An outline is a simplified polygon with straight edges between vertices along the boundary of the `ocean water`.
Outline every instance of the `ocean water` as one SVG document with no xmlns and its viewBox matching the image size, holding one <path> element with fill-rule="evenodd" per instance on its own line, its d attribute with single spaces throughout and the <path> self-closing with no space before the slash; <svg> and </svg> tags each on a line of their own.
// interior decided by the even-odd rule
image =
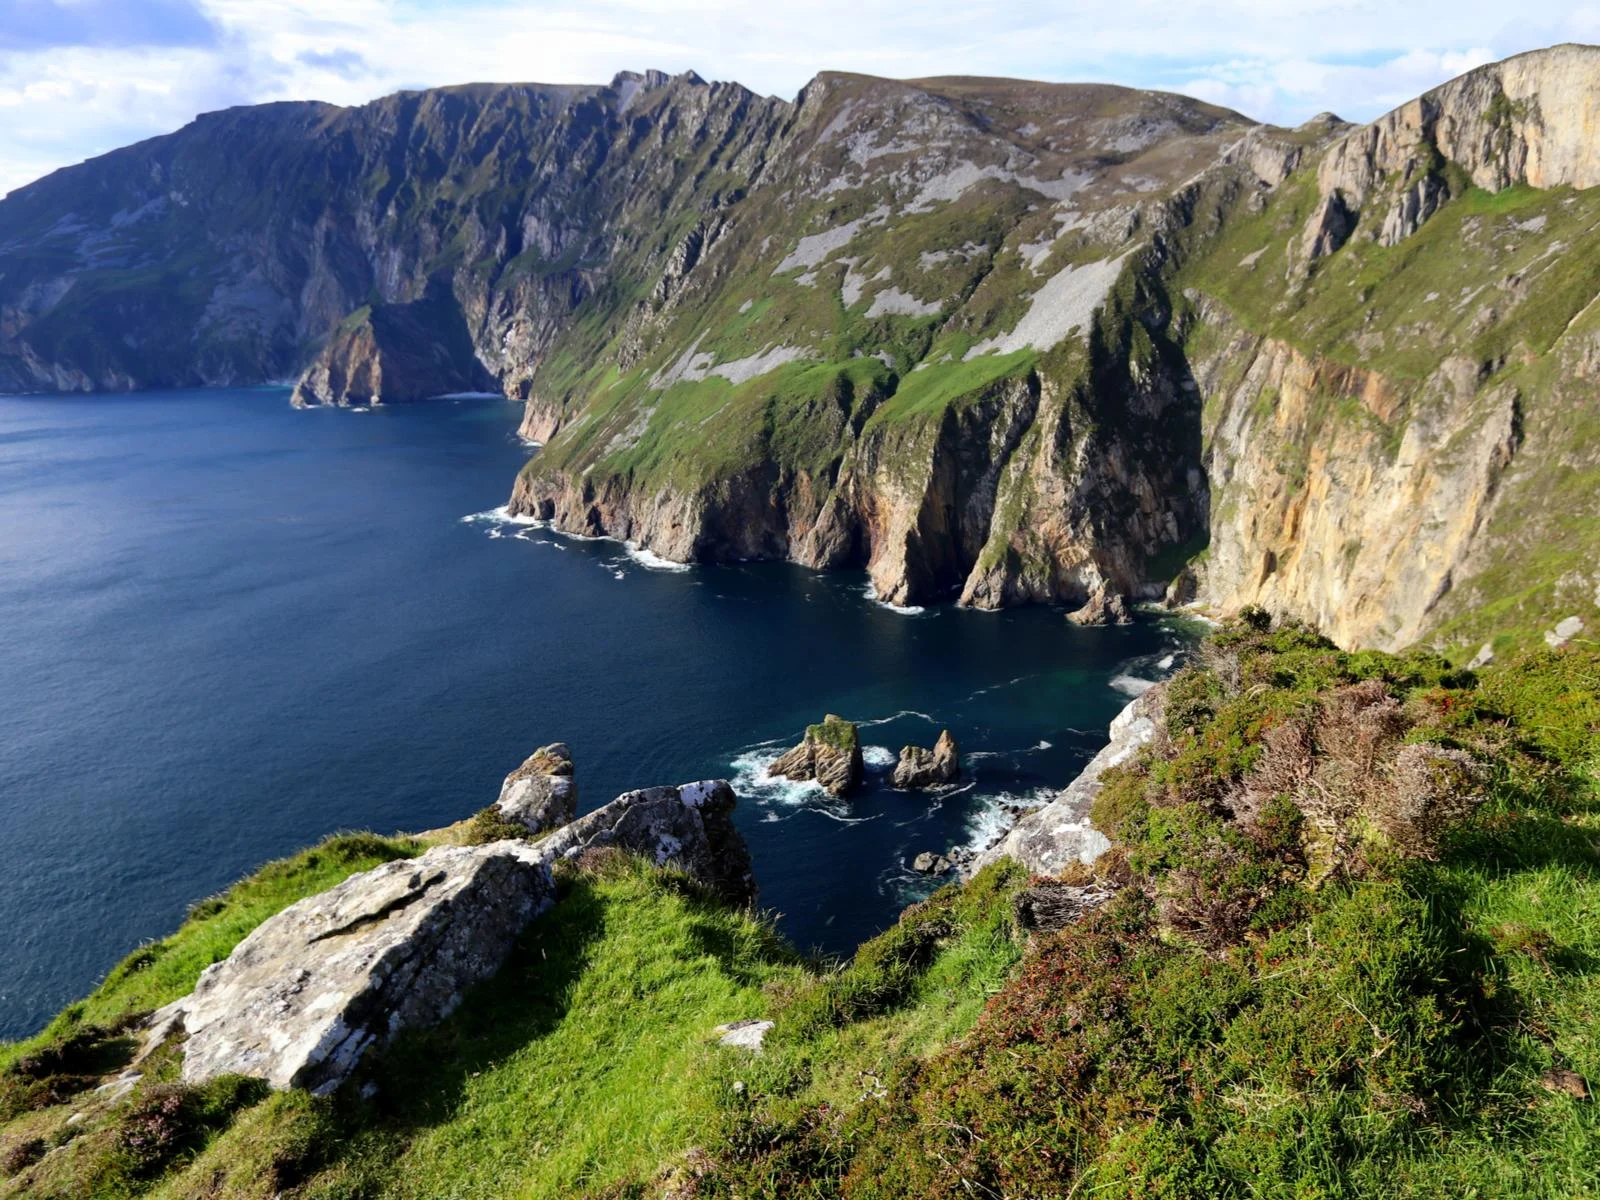
<svg viewBox="0 0 1600 1200">
<path fill-rule="evenodd" d="M 1106 722 L 1184 646 L 1183 634 L 1156 624 L 1078 631 L 1055 610 L 894 612 L 872 600 L 861 573 L 820 574 L 777 563 L 672 570 L 615 542 L 567 539 L 496 514 L 529 450 L 515 436 L 517 409 L 501 400 L 464 399 L 379 411 L 292 410 L 281 388 L 100 397 L 0 397 L 0 929 L 0 1038 L 30 1033 L 140 942 L 172 930 L 190 905 L 260 865 L 338 829 L 421 830 L 459 820 L 495 798 L 501 777 L 541 743 L 562 739 L 573 746 L 583 809 L 628 788 L 726 775 L 735 781 L 765 904 L 799 945 L 845 953 L 931 887 L 906 860 L 992 835 L 1004 804 L 1032 804 L 1066 782 L 1103 742 Z M 767 782 L 762 767 L 827 711 L 861 721 L 871 779 L 864 795 L 839 803 L 808 786 Z M 970 771 L 961 785 L 938 794 L 895 793 L 885 785 L 897 749 L 908 741 L 929 745 L 945 725 L 958 737 Z"/>
</svg>

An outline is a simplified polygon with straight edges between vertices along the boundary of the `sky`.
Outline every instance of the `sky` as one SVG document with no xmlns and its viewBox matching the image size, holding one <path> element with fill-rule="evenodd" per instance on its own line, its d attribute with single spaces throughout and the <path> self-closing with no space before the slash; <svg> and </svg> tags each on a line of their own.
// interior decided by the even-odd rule
<svg viewBox="0 0 1600 1200">
<path fill-rule="evenodd" d="M 1168 0 L 1064 0 L 997 4 L 974 0 L 770 0 L 758 5 L 698 0 L 0 0 L 0 194 L 60 167 L 181 126 L 200 112 L 286 98 L 357 104 L 401 89 L 475 81 L 605 82 L 622 69 L 688 70 L 789 98 L 820 69 L 848 70 L 895 77 L 970 74 L 1115 83 L 1187 93 L 1274 123 L 1293 124 L 1329 109 L 1350 120 L 1370 119 L 1466 69 L 1514 53 L 1563 41 L 1600 42 L 1600 2 L 1445 0 L 1229 0 L 1175 4 Z"/>
</svg>

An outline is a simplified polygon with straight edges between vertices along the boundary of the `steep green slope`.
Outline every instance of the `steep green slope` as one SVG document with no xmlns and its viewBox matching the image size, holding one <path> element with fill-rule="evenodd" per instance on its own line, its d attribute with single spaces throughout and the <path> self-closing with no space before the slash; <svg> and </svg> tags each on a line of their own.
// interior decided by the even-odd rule
<svg viewBox="0 0 1600 1200">
<path fill-rule="evenodd" d="M 26 1196 L 849 1196 L 1582 1196 L 1600 1189 L 1600 1121 L 1588 1089 L 1600 1076 L 1600 656 L 1590 649 L 1540 653 L 1472 675 L 1428 654 L 1343 653 L 1308 631 L 1254 615 L 1218 635 L 1166 691 L 1163 735 L 1141 759 L 1108 775 L 1094 814 L 1117 844 L 1091 873 L 1031 883 L 1005 863 L 914 908 L 837 970 L 800 962 L 760 923 L 720 907 L 682 879 L 602 855 L 568 874 L 563 902 L 531 928 L 514 960 L 437 1030 L 404 1038 L 337 1095 L 319 1100 L 228 1079 L 198 1090 L 175 1086 L 171 1058 L 153 1064 L 124 1101 L 83 1090 L 126 1060 L 127 1040 L 84 1026 L 166 998 L 184 978 L 124 996 L 131 966 L 10 1060 L 0 1083 L 0 1194 Z M 327 871 L 406 850 L 345 840 L 241 886 L 170 941 L 175 965 L 233 910 L 260 918 Z M 768 1014 L 777 1022 L 760 1057 L 714 1045 L 716 1023 Z M 1071 909 L 1088 889 L 1111 899 L 1059 930 L 1037 914 Z"/>
</svg>

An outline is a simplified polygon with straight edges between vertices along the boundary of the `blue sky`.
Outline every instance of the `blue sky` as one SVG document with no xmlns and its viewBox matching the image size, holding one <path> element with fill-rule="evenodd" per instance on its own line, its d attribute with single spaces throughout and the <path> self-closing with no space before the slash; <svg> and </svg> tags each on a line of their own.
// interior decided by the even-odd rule
<svg viewBox="0 0 1600 1200">
<path fill-rule="evenodd" d="M 1516 6 L 1470 0 L 1244 0 L 1176 5 L 1169 0 L 1066 0 L 1032 3 L 791 0 L 743 5 L 687 0 L 0 0 L 0 193 L 62 166 L 183 124 L 197 113 L 236 104 L 302 97 L 355 104 L 398 89 L 476 80 L 605 81 L 622 68 L 695 69 L 708 78 L 734 79 L 762 92 L 790 96 L 818 70 L 833 68 L 904 77 L 957 73 L 1104 81 L 1187 92 L 1266 120 L 1292 124 L 1329 108 L 1350 119 L 1368 119 L 1439 82 L 1485 61 L 1561 40 L 1600 42 L 1600 2 L 1575 5 L 1528 0 Z"/>
</svg>

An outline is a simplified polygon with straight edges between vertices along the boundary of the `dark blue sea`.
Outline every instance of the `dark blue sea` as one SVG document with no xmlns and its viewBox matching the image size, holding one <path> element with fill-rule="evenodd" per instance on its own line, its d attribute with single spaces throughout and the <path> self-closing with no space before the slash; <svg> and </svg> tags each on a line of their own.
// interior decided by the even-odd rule
<svg viewBox="0 0 1600 1200">
<path fill-rule="evenodd" d="M 502 776 L 542 742 L 571 744 L 585 809 L 632 787 L 727 775 L 735 780 L 765 904 L 799 945 L 846 953 L 929 887 L 904 864 L 914 853 L 970 843 L 995 830 L 1001 804 L 1030 803 L 1066 781 L 1103 742 L 1105 724 L 1183 645 L 1181 633 L 1150 623 L 1109 630 L 1076 630 L 1055 610 L 893 612 L 869 600 L 861 573 L 824 575 L 781 564 L 663 570 L 610 541 L 577 541 L 494 517 L 530 450 L 515 437 L 518 409 L 500 400 L 466 399 L 376 411 L 292 410 L 281 388 L 96 397 L 0 397 L 0 883 L 0 1038 L 29 1034 L 139 943 L 177 927 L 189 905 L 260 865 L 340 829 L 423 830 L 460 819 L 495 799 Z M 761 766 L 827 711 L 861 721 L 874 782 L 854 801 L 830 802 L 813 788 L 765 783 Z M 907 740 L 930 745 L 943 725 L 955 732 L 971 770 L 964 786 L 938 795 L 893 793 L 884 784 L 895 750 Z"/>
</svg>

